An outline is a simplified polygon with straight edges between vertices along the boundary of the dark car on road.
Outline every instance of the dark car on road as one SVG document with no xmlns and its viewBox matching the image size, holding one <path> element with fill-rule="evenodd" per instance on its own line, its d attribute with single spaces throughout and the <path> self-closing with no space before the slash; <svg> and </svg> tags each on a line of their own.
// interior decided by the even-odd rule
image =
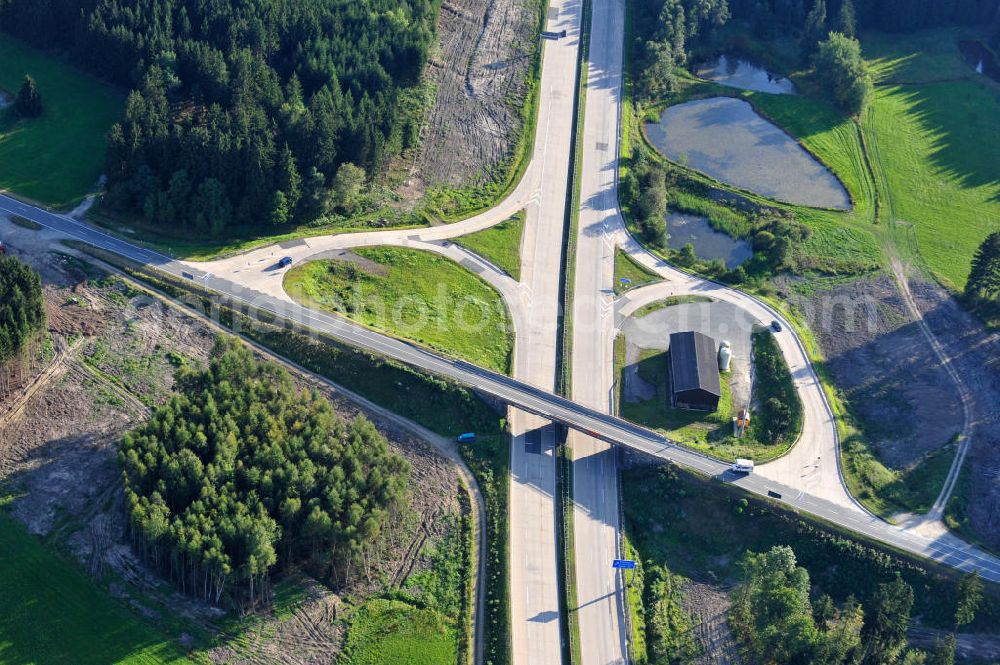
<svg viewBox="0 0 1000 665">
<path fill-rule="evenodd" d="M 291 265 L 293 262 L 292 257 L 286 256 L 279 260 L 278 265 L 281 268 L 283 268 Z"/>
<path fill-rule="evenodd" d="M 771 324 L 770 325 L 772 331 L 775 332 L 780 332 L 782 331 L 782 327 L 780 323 L 776 320 L 772 320 Z"/>
</svg>

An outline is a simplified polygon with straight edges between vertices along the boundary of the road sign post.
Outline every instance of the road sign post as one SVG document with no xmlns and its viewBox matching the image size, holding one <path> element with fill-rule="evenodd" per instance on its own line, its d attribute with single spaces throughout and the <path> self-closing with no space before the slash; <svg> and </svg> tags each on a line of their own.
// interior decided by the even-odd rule
<svg viewBox="0 0 1000 665">
<path fill-rule="evenodd" d="M 637 566 L 637 561 L 625 559 L 614 559 L 612 564 L 613 569 L 620 570 L 624 570 L 633 571 Z M 630 573 L 626 579 L 626 586 L 630 586 L 632 574 Z"/>
</svg>

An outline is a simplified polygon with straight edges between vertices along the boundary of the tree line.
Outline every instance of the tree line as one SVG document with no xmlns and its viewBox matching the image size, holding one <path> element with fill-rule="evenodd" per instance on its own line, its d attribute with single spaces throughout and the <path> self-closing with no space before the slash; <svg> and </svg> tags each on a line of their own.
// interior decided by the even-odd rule
<svg viewBox="0 0 1000 665">
<path fill-rule="evenodd" d="M 182 591 L 217 604 L 252 605 L 268 597 L 270 575 L 275 568 L 303 565 L 335 583 L 350 583 L 352 569 L 369 566 L 372 545 L 384 528 L 404 510 L 408 463 L 390 452 L 384 439 L 364 416 L 345 423 L 320 394 L 296 390 L 288 373 L 274 364 L 256 361 L 249 349 L 231 337 L 218 340 L 206 370 L 180 369 L 176 377 L 176 394 L 153 414 L 151 420 L 124 436 L 119 452 L 130 529 L 137 552 Z"/>
<path fill-rule="evenodd" d="M 27 265 L 12 255 L 1 255 L 0 260 L 0 364 L 6 363 L 19 355 L 28 343 L 43 327 L 45 320 L 45 313 L 41 282 L 39 275 Z"/>
<path fill-rule="evenodd" d="M 110 130 L 107 157 L 107 203 L 117 211 L 144 216 L 159 228 L 219 234 L 232 225 L 273 227 L 308 220 L 342 205 L 332 191 L 338 171 L 346 164 L 356 165 L 370 174 L 416 141 L 420 121 L 405 96 L 419 81 L 433 37 L 438 4 L 433 0 L 262 0 L 255 2 L 204 2 L 197 0 L 9 0 L 0 3 L 0 28 L 43 48 L 61 47 L 86 69 L 131 89 L 122 121 Z"/>
<path fill-rule="evenodd" d="M 1000 0 L 652 0 L 634 3 L 634 42 L 630 45 L 636 76 L 636 92 L 640 100 L 657 100 L 676 89 L 675 67 L 686 65 L 692 56 L 705 55 L 718 46 L 715 38 L 722 27 L 733 18 L 748 22 L 756 36 L 764 39 L 791 34 L 799 37 L 803 61 L 816 66 L 818 80 L 837 106 L 851 113 L 859 112 L 872 87 L 861 57 L 856 35 L 858 29 L 874 29 L 892 32 L 906 32 L 947 25 L 995 25 L 1000 36 Z"/>
<path fill-rule="evenodd" d="M 40 276 L 27 265 L 12 255 L 1 255 L 0 260 L 0 398 L 21 388 L 26 379 L 33 376 L 38 364 L 47 360 L 42 350 L 51 349 L 48 338 L 44 333 L 46 317 Z"/>
<path fill-rule="evenodd" d="M 896 32 L 912 32 L 917 30 L 948 25 L 988 25 L 995 19 L 1000 8 L 999 0 L 829 0 L 826 4 L 827 16 L 840 24 L 833 29 L 844 33 L 846 15 L 853 16 L 857 28 Z M 806 26 L 806 19 L 816 4 L 815 0 L 728 0 L 731 12 L 735 17 L 751 20 L 758 35 L 767 37 L 785 34 L 790 30 L 797 31 Z"/>
<path fill-rule="evenodd" d="M 747 662 L 780 665 L 799 663 L 820 665 L 954 665 L 956 640 L 952 632 L 929 651 L 909 647 L 907 637 L 914 601 L 913 588 L 897 574 L 893 580 L 880 584 L 865 608 L 853 595 L 838 604 L 830 596 L 813 589 L 808 570 L 797 565 L 795 553 L 790 546 L 777 546 L 764 553 L 748 553 L 741 562 L 746 582 L 733 595 L 730 622 Z M 982 600 L 983 586 L 977 574 L 971 574 L 960 581 L 953 625 L 956 629 L 972 622 Z"/>
</svg>

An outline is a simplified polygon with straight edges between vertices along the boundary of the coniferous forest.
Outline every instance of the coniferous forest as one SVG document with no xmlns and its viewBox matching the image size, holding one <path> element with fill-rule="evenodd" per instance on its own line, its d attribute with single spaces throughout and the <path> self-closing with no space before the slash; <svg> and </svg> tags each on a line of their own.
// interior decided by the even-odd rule
<svg viewBox="0 0 1000 665">
<path fill-rule="evenodd" d="M 107 154 L 108 204 L 121 213 L 145 216 L 154 226 L 221 235 L 229 226 L 277 227 L 310 219 L 337 205 L 331 190 L 339 167 L 350 162 L 370 174 L 416 141 L 420 121 L 399 111 L 401 96 L 419 81 L 434 34 L 438 0 L 264 0 L 238 3 L 191 0 L 8 0 L 0 3 L 0 29 L 41 48 L 68 50 L 76 64 L 131 90 L 122 121 L 111 129 Z"/>
<path fill-rule="evenodd" d="M 30 338 L 40 330 L 45 320 L 45 313 L 41 282 L 38 274 L 27 265 L 13 256 L 0 256 L 0 364 L 15 357 L 23 348 Z"/>
<path fill-rule="evenodd" d="M 331 583 L 346 583 L 373 559 L 372 545 L 389 518 L 405 508 L 406 461 L 390 452 L 385 440 L 363 416 L 346 423 L 319 394 L 298 391 L 287 372 L 275 365 L 256 361 L 249 349 L 231 337 L 218 341 L 207 370 L 180 369 L 176 379 L 178 393 L 156 411 L 151 420 L 126 435 L 119 452 L 133 542 L 142 556 L 185 592 L 211 602 L 238 605 L 267 598 L 271 571 L 301 564 Z"/>
</svg>

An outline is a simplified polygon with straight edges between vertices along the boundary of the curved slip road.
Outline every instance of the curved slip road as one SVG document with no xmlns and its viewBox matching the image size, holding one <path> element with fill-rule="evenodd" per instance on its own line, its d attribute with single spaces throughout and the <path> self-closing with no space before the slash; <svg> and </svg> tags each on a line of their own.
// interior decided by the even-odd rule
<svg viewBox="0 0 1000 665">
<path fill-rule="evenodd" d="M 1000 560 L 949 536 L 930 538 L 908 532 L 862 512 L 807 493 L 757 474 L 745 477 L 732 477 L 726 464 L 672 444 L 660 435 L 623 420 L 578 404 L 545 390 L 464 362 L 446 358 L 409 343 L 374 332 L 339 317 L 327 315 L 253 291 L 221 278 L 196 274 L 193 282 L 229 300 L 270 312 L 297 325 L 329 335 L 347 344 L 392 358 L 437 375 L 448 378 L 495 397 L 517 408 L 584 432 L 596 438 L 679 464 L 698 472 L 738 486 L 757 495 L 766 496 L 769 491 L 781 494 L 781 502 L 901 550 L 924 556 L 966 572 L 978 570 L 984 578 L 1000 583 Z M 108 235 L 76 220 L 33 207 L 0 194 L 0 211 L 20 215 L 75 240 L 79 240 L 176 277 L 181 277 L 190 268 L 161 254 Z"/>
</svg>

